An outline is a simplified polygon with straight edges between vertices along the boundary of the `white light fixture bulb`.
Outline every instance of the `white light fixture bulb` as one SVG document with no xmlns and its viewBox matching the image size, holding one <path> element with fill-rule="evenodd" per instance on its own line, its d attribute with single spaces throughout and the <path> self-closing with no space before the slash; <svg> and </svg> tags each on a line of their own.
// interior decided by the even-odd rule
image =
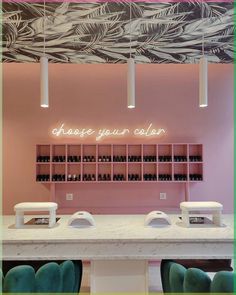
<svg viewBox="0 0 236 295">
<path fill-rule="evenodd" d="M 45 108 L 49 107 L 49 95 L 48 78 L 48 59 L 44 56 L 40 58 L 40 73 L 41 87 L 40 92 L 41 90 L 41 107 Z"/>
<path fill-rule="evenodd" d="M 48 59 L 45 55 L 45 31 L 46 11 L 46 5 L 45 1 L 47 0 L 44 0 L 44 6 L 43 25 L 43 55 L 40 59 L 40 102 L 41 107 L 46 108 L 50 107 L 49 106 L 49 96 L 48 77 Z"/>
<path fill-rule="evenodd" d="M 204 56 L 200 58 L 199 67 L 199 107 L 207 107 L 208 105 L 208 62 L 206 57 Z"/>
<path fill-rule="evenodd" d="M 135 62 L 133 58 L 129 58 L 127 62 L 128 69 L 127 76 L 127 107 L 130 108 L 135 108 Z"/>
</svg>

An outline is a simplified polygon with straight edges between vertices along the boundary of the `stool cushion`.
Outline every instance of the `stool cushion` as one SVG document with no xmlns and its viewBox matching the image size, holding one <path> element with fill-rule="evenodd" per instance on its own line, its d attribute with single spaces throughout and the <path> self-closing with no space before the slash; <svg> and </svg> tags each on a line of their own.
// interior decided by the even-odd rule
<svg viewBox="0 0 236 295">
<path fill-rule="evenodd" d="M 17 266 L 10 270 L 8 272 L 5 277 L 3 287 L 3 291 L 9 293 L 30 293 L 35 291 L 35 273 L 33 267 L 25 265 L 20 265 L 22 266 Z"/>
<path fill-rule="evenodd" d="M 202 202 L 182 202 L 180 203 L 180 207 L 181 209 L 192 210 L 219 210 L 223 209 L 223 205 L 222 204 L 218 202 L 213 202 L 206 201 Z"/>
<path fill-rule="evenodd" d="M 183 286 L 185 274 L 187 270 L 186 269 L 186 268 L 179 264 L 173 263 L 170 268 L 170 272 L 169 277 L 170 275 L 169 279 L 171 283 L 171 292 L 178 293 L 182 293 L 183 291 Z"/>
<path fill-rule="evenodd" d="M 17 211 L 44 211 L 42 210 L 48 211 L 54 209 L 52 210 L 56 210 L 58 207 L 57 203 L 51 202 L 21 202 L 23 203 L 19 203 L 14 206 L 14 210 Z"/>
<path fill-rule="evenodd" d="M 217 273 L 216 273 L 211 284 L 211 292 L 214 293 L 233 293 L 234 289 L 234 276 L 235 276 L 233 272 L 225 271 L 221 271 Z"/>
<path fill-rule="evenodd" d="M 50 262 L 41 267 L 40 268 L 37 272 L 35 276 L 36 286 L 36 292 L 38 293 L 42 292 L 43 293 L 45 292 L 50 293 L 54 293 L 62 292 L 62 277 L 60 269 L 60 267 L 57 263 L 53 262 Z"/>
<path fill-rule="evenodd" d="M 207 293 L 210 292 L 211 280 L 209 276 L 203 271 L 199 269 L 195 268 L 189 268 L 186 272 L 184 280 L 184 292 L 195 293 L 199 293 L 203 292 Z"/>
</svg>

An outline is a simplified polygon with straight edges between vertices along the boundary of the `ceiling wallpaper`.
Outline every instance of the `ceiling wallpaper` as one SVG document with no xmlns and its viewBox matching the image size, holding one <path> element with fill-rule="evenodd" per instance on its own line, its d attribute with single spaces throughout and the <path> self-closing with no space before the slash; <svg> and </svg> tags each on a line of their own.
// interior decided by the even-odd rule
<svg viewBox="0 0 236 295">
<path fill-rule="evenodd" d="M 208 56 L 208 61 L 216 63 L 233 63 L 233 35 L 234 31 L 233 16 L 233 2 L 210 2 L 204 3 L 195 1 L 187 2 L 164 2 L 152 3 L 138 2 L 134 3 L 120 2 L 93 2 L 89 3 L 51 2 L 46 2 L 46 18 L 44 19 L 44 8 L 43 3 L 11 2 L 3 3 L 3 62 L 38 62 L 44 51 L 45 44 L 45 53 L 51 62 L 60 63 L 124 63 L 130 55 L 135 58 L 136 63 L 198 63 L 204 48 L 204 54 Z"/>
</svg>

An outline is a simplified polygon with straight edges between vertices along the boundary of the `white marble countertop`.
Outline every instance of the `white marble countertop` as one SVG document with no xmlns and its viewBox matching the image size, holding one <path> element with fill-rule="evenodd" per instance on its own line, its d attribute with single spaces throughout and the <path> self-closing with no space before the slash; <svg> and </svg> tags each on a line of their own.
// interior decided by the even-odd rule
<svg viewBox="0 0 236 295">
<path fill-rule="evenodd" d="M 205 225 L 192 225 L 188 228 L 184 227 L 178 215 L 170 215 L 171 225 L 160 228 L 150 228 L 144 226 L 145 215 L 94 215 L 96 226 L 95 228 L 71 228 L 67 226 L 70 215 L 62 215 L 58 223 L 54 228 L 50 228 L 40 225 L 26 226 L 21 229 L 16 229 L 14 225 L 14 216 L 3 216 L 3 230 L 2 234 L 3 242 L 3 247 L 2 251 L 4 260 L 60 260 L 73 259 L 96 260 L 150 260 L 171 259 L 224 259 L 233 257 L 233 215 L 223 215 L 223 227 L 218 227 L 213 224 Z M 26 216 L 26 221 L 31 217 Z"/>
<path fill-rule="evenodd" d="M 93 241 L 103 242 L 167 242 L 165 241 L 174 242 L 182 241 L 189 242 L 217 242 L 232 242 L 234 238 L 233 227 L 233 215 L 223 215 L 223 227 L 218 227 L 213 224 L 205 225 L 193 225 L 189 228 L 184 227 L 178 215 L 169 214 L 172 224 L 159 228 L 152 228 L 144 226 L 145 215 L 94 215 L 96 226 L 95 228 L 69 228 L 67 224 L 70 215 L 60 215 L 61 218 L 56 226 L 52 228 L 47 228 L 47 226 L 36 225 L 26 226 L 21 229 L 14 228 L 14 216 L 3 216 L 3 243 L 33 242 L 61 242 L 65 241 L 76 242 L 95 242 Z M 31 219 L 27 215 L 25 219 Z"/>
</svg>

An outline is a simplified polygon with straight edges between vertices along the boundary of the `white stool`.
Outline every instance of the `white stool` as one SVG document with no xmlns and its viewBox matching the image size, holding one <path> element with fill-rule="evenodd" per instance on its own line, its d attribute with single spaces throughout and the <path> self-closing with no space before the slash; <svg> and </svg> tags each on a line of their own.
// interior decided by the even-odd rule
<svg viewBox="0 0 236 295">
<path fill-rule="evenodd" d="M 189 220 L 189 213 L 192 211 L 208 211 L 212 212 L 213 218 L 213 223 L 217 225 L 218 226 L 222 226 L 222 220 L 221 216 L 223 208 L 223 205 L 217 202 L 181 202 L 180 204 L 180 208 L 182 211 L 182 218 L 183 222 L 187 227 L 190 225 Z"/>
<path fill-rule="evenodd" d="M 56 210 L 58 207 L 57 203 L 51 202 L 25 202 L 23 203 L 19 203 L 14 206 L 15 216 L 15 224 L 16 228 L 20 228 L 24 226 L 24 212 L 35 211 L 49 211 L 49 227 L 53 227 L 55 225 L 56 221 Z"/>
</svg>

